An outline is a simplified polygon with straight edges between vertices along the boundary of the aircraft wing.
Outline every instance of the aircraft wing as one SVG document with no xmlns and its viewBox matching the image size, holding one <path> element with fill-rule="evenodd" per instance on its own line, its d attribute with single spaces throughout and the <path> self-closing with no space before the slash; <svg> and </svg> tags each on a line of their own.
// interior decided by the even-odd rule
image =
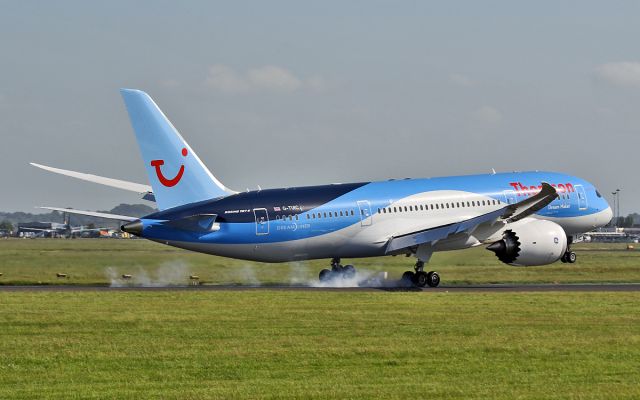
<svg viewBox="0 0 640 400">
<path fill-rule="evenodd" d="M 557 198 L 558 196 L 556 189 L 547 183 L 543 181 L 541 190 L 536 194 L 520 202 L 506 206 L 506 211 L 502 218 L 508 222 L 514 222 L 524 218 L 540 210 Z"/>
<path fill-rule="evenodd" d="M 386 255 L 402 249 L 409 248 L 423 244 L 435 242 L 446 238 L 452 235 L 464 232 L 471 232 L 477 228 L 480 224 L 491 224 L 500 223 L 504 224 L 517 221 L 535 213 L 553 201 L 558 195 L 555 188 L 547 183 L 542 183 L 542 188 L 537 194 L 517 203 L 508 205 L 497 210 L 468 219 L 434 227 L 431 227 L 421 230 L 397 234 L 390 238 L 387 244 Z"/>
<path fill-rule="evenodd" d="M 128 216 L 113 214 L 97 212 L 80 210 L 63 208 L 51 207 L 38 207 L 38 208 L 56 211 L 74 214 L 84 215 L 89 216 L 108 219 L 114 220 L 127 221 L 135 221 L 139 219 L 139 218 Z"/>
<path fill-rule="evenodd" d="M 155 201 L 152 191 L 152 186 L 142 184 L 116 179 L 68 170 L 46 166 L 32 162 L 31 165 L 42 169 L 51 172 L 91 182 L 103 185 L 144 194 L 143 199 L 153 201 Z"/>
</svg>

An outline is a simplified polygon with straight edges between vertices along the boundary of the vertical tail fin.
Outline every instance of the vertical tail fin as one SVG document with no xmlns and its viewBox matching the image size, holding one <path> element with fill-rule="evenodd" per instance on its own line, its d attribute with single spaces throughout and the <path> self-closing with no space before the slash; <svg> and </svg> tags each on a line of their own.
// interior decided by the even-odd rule
<svg viewBox="0 0 640 400">
<path fill-rule="evenodd" d="M 143 91 L 131 89 L 121 89 L 121 94 L 123 98 L 132 124 L 158 207 L 161 210 L 208 199 L 225 196 L 235 193 L 226 187 L 214 177 L 151 98 Z"/>
</svg>

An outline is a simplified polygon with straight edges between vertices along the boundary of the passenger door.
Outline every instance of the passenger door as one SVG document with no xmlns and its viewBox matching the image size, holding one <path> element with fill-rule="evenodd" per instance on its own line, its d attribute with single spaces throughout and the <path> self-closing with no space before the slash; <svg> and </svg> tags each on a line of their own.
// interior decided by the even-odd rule
<svg viewBox="0 0 640 400">
<path fill-rule="evenodd" d="M 505 202 L 507 204 L 514 204 L 517 202 L 515 192 L 512 190 L 506 190 L 502 193 L 504 194 Z"/>
<path fill-rule="evenodd" d="M 265 235 L 269 234 L 269 224 L 268 213 L 265 208 L 254 208 L 253 211 L 255 217 L 256 227 L 256 235 Z"/>
<path fill-rule="evenodd" d="M 361 226 L 369 226 L 372 224 L 371 211 L 371 207 L 369 201 L 365 200 L 360 200 L 362 201 L 357 201 L 357 205 L 358 205 L 361 222 Z"/>
<path fill-rule="evenodd" d="M 587 203 L 587 199 L 585 190 L 583 186 L 584 185 L 575 185 L 574 188 L 575 188 L 578 199 L 578 204 L 579 210 L 586 210 L 588 205 Z"/>
</svg>

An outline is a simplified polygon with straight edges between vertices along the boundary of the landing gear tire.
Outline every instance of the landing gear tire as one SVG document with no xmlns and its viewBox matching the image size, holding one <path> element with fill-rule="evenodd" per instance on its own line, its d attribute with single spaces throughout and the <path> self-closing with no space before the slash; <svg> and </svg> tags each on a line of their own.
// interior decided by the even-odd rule
<svg viewBox="0 0 640 400">
<path fill-rule="evenodd" d="M 342 267 L 342 271 L 343 279 L 350 279 L 354 278 L 356 274 L 356 270 L 354 266 L 352 265 L 344 265 L 346 266 Z"/>
<path fill-rule="evenodd" d="M 560 260 L 562 263 L 566 263 L 568 262 L 567 259 L 567 253 L 564 253 L 561 258 Z"/>
<path fill-rule="evenodd" d="M 335 279 L 353 279 L 356 275 L 356 268 L 352 265 L 346 265 L 344 266 L 340 264 L 340 258 L 333 258 L 331 261 L 331 269 L 323 269 L 319 274 L 319 280 L 322 282 L 328 282 Z"/>
<path fill-rule="evenodd" d="M 436 287 L 438 286 L 440 282 L 440 278 L 438 273 L 434 271 L 430 271 L 432 272 L 427 273 L 427 283 L 429 287 Z"/>
<path fill-rule="evenodd" d="M 331 270 L 327 269 L 324 269 L 320 271 L 319 276 L 319 280 L 322 282 L 326 282 L 330 280 L 331 280 L 332 276 L 333 275 Z"/>
<path fill-rule="evenodd" d="M 414 282 L 415 273 L 412 271 L 405 271 L 402 276 L 402 281 L 407 284 L 413 284 Z"/>
<path fill-rule="evenodd" d="M 428 283 L 428 274 L 423 271 L 419 271 L 414 274 L 414 277 L 413 282 L 416 286 L 421 287 L 425 287 Z"/>
<path fill-rule="evenodd" d="M 577 257 L 576 253 L 571 251 L 571 252 L 566 253 L 565 257 L 567 262 L 571 264 L 575 263 L 577 261 Z"/>
</svg>

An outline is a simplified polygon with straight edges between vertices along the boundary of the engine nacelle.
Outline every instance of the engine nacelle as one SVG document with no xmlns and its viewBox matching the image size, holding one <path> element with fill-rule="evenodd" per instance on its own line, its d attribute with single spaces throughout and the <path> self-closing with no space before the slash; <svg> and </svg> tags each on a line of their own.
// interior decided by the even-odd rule
<svg viewBox="0 0 640 400">
<path fill-rule="evenodd" d="M 561 226 L 553 222 L 544 220 L 526 220 L 526 219 L 514 224 L 508 229 L 503 232 L 503 238 L 487 247 L 496 254 L 500 261 L 513 266 L 533 266 L 550 264 L 560 259 L 567 250 L 567 237 L 565 232 Z"/>
</svg>

